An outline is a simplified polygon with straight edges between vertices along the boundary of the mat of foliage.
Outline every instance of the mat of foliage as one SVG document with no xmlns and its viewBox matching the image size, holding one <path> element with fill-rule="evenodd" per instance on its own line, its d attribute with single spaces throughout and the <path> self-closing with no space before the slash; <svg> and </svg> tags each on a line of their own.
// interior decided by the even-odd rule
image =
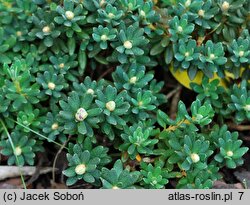
<svg viewBox="0 0 250 205">
<path fill-rule="evenodd" d="M 249 180 L 249 169 L 250 109 L 250 48 L 249 21 L 250 1 L 246 0 L 91 0 L 0 0 L 0 140 L 1 166 L 16 166 L 20 168 L 21 178 L 9 179 L 0 183 L 0 187 L 6 187 L 6 183 L 26 188 L 100 188 L 117 189 L 140 188 L 150 189 L 173 188 L 225 188 L 227 184 L 236 184 L 233 188 L 247 188 Z M 199 80 L 188 84 L 192 89 L 183 88 L 174 78 L 172 72 L 179 82 L 189 82 L 199 76 Z M 29 169 L 22 166 L 35 166 L 31 177 L 21 171 Z M 188 78 L 182 79 L 174 74 L 176 72 L 187 73 Z"/>
</svg>

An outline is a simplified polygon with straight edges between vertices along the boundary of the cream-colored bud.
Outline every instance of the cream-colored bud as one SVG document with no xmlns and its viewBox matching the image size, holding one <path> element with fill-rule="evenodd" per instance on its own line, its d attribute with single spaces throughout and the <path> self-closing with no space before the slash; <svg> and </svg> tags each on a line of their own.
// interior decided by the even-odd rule
<svg viewBox="0 0 250 205">
<path fill-rule="evenodd" d="M 239 51 L 239 55 L 241 58 L 244 54 L 244 51 Z"/>
<path fill-rule="evenodd" d="M 213 54 L 214 53 L 210 54 L 209 58 L 212 60 L 215 59 L 215 55 Z"/>
<path fill-rule="evenodd" d="M 205 11 L 201 9 L 198 11 L 198 15 L 202 17 L 204 17 Z"/>
<path fill-rule="evenodd" d="M 107 41 L 108 39 L 107 35 L 103 34 L 101 37 L 102 42 L 103 41 Z"/>
<path fill-rule="evenodd" d="M 227 1 L 224 1 L 221 6 L 222 11 L 227 11 L 229 9 L 230 5 Z"/>
<path fill-rule="evenodd" d="M 226 153 L 228 157 L 232 157 L 234 153 L 231 151 L 227 151 L 227 153 Z"/>
<path fill-rule="evenodd" d="M 194 153 L 192 153 L 191 156 L 190 156 L 193 162 L 196 163 L 200 161 L 200 158 L 198 154 Z"/>
<path fill-rule="evenodd" d="M 76 166 L 75 170 L 76 174 L 81 175 L 85 173 L 86 171 L 86 165 L 84 164 L 80 164 Z"/>
<path fill-rule="evenodd" d="M 84 121 L 84 119 L 86 119 L 88 115 L 88 114 L 84 108 L 79 108 L 76 113 L 75 115 L 75 119 L 78 121 Z"/>
<path fill-rule="evenodd" d="M 131 84 L 135 84 L 137 80 L 137 78 L 138 77 L 135 76 L 131 77 L 129 81 Z"/>
<path fill-rule="evenodd" d="M 52 130 L 57 130 L 59 126 L 58 123 L 53 123 L 51 127 Z"/>
<path fill-rule="evenodd" d="M 68 20 L 72 20 L 74 17 L 74 13 L 71 11 L 67 11 L 66 10 L 65 15 Z"/>
<path fill-rule="evenodd" d="M 21 31 L 17 31 L 16 34 L 18 37 L 22 36 L 22 32 Z"/>
<path fill-rule="evenodd" d="M 87 90 L 88 95 L 89 94 L 94 95 L 94 90 L 90 88 Z"/>
<path fill-rule="evenodd" d="M 183 30 L 182 26 L 178 26 L 177 28 L 178 32 L 181 32 L 179 33 L 183 32 Z"/>
<path fill-rule="evenodd" d="M 15 148 L 14 153 L 16 156 L 20 156 L 22 154 L 22 150 L 19 146 Z"/>
<path fill-rule="evenodd" d="M 48 88 L 51 90 L 54 90 L 56 86 L 53 82 L 49 82 L 48 84 Z"/>
<path fill-rule="evenodd" d="M 185 3 L 185 7 L 189 7 L 191 3 L 191 0 L 187 0 Z"/>
<path fill-rule="evenodd" d="M 132 45 L 131 41 L 128 40 L 124 42 L 123 46 L 127 49 L 131 49 L 133 45 Z"/>
<path fill-rule="evenodd" d="M 44 26 L 42 30 L 43 32 L 44 33 L 49 33 L 51 30 L 49 26 L 45 26 L 45 28 Z"/>
<path fill-rule="evenodd" d="M 109 13 L 108 16 L 110 19 L 114 18 L 116 16 L 112 13 Z"/>
<path fill-rule="evenodd" d="M 110 112 L 111 110 L 111 112 L 115 110 L 116 106 L 116 103 L 114 101 L 110 101 L 106 103 L 106 107 Z"/>
<path fill-rule="evenodd" d="M 60 63 L 59 65 L 59 69 L 60 67 L 61 69 L 65 67 L 65 64 L 64 63 Z"/>
</svg>

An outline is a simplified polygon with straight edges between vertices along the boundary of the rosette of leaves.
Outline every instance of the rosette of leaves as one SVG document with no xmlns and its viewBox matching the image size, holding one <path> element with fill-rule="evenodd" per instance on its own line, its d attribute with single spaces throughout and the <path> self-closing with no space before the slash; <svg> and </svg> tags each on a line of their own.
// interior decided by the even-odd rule
<svg viewBox="0 0 250 205">
<path fill-rule="evenodd" d="M 245 65 L 250 63 L 250 39 L 248 38 L 243 39 L 242 37 L 241 37 L 236 40 L 234 39 L 228 47 L 228 51 L 229 51 L 231 55 L 230 59 L 233 63 L 234 66 L 239 67 L 242 65 L 244 66 Z"/>
<path fill-rule="evenodd" d="M 133 15 L 132 18 L 136 21 L 141 21 L 143 25 L 148 25 L 158 21 L 160 19 L 160 15 L 156 13 L 156 12 L 153 7 L 154 7 L 154 5 L 152 1 L 145 1 L 147 2 L 143 2 L 143 3 L 138 9 L 138 15 Z"/>
<path fill-rule="evenodd" d="M 136 98 L 132 98 L 131 100 L 132 108 L 132 113 L 134 113 L 138 119 L 143 120 L 144 120 L 149 117 L 149 116 L 148 112 L 151 111 L 155 110 L 156 106 L 153 103 L 155 102 L 156 98 L 157 97 L 153 96 L 152 92 L 148 90 L 144 91 L 143 91 L 140 89 L 138 89 L 138 93 L 136 94 Z"/>
<path fill-rule="evenodd" d="M 211 176 L 216 176 L 218 172 L 218 168 L 214 168 L 216 169 L 210 169 L 210 173 L 208 170 L 203 170 L 197 169 L 190 171 L 186 172 L 184 177 L 179 180 L 176 188 L 181 189 L 207 189 L 212 188 L 213 184 L 213 180 L 214 181 L 216 180 L 211 179 Z"/>
<path fill-rule="evenodd" d="M 38 7 L 37 6 L 34 2 L 30 2 L 29 0 L 25 0 L 23 1 L 19 1 L 13 5 L 13 9 L 15 14 L 16 14 L 18 19 L 25 22 L 30 23 L 32 22 L 32 14 L 36 12 Z"/>
<path fill-rule="evenodd" d="M 70 186 L 74 184 L 79 180 L 83 180 L 88 183 L 95 183 L 97 179 L 99 179 L 100 175 L 100 171 L 96 168 L 100 162 L 100 158 L 96 156 L 92 156 L 92 152 L 88 150 L 83 150 L 81 146 L 79 144 L 75 144 L 73 148 L 73 152 L 72 154 L 68 153 L 67 155 L 68 165 L 69 167 L 65 170 L 63 172 L 64 175 L 68 177 L 66 183 L 69 187 Z"/>
<path fill-rule="evenodd" d="M 134 10 L 138 9 L 138 8 L 143 6 L 143 0 L 120 0 L 120 2 L 119 2 L 121 6 L 122 6 L 125 11 L 130 12 L 134 11 Z"/>
<path fill-rule="evenodd" d="M 14 164 L 19 166 L 23 166 L 25 164 L 33 165 L 34 163 L 35 154 L 33 149 L 36 143 L 36 140 L 30 138 L 25 134 L 19 131 L 15 130 L 10 134 L 11 142 L 10 139 L 2 140 L 0 141 L 0 145 L 1 149 L 0 153 L 5 156 L 8 156 L 8 165 L 12 165 Z"/>
<path fill-rule="evenodd" d="M 169 32 L 171 35 L 170 40 L 174 42 L 175 42 L 180 39 L 183 39 L 183 41 L 187 41 L 191 36 L 189 35 L 193 32 L 194 28 L 194 24 L 188 22 L 188 16 L 189 15 L 185 14 L 180 18 L 177 16 L 176 16 L 169 21 L 169 27 L 170 25 Z"/>
<path fill-rule="evenodd" d="M 168 177 L 168 172 L 163 167 L 158 164 L 157 163 L 154 167 L 152 164 L 147 164 L 143 162 L 142 162 L 140 166 L 141 166 L 141 171 L 140 171 L 143 178 L 142 179 L 141 183 L 143 186 L 143 187 L 151 189 L 162 189 L 168 182 L 167 175 Z"/>
<path fill-rule="evenodd" d="M 43 88 L 43 93 L 45 93 L 45 94 L 55 98 L 60 98 L 62 94 L 62 89 L 66 88 L 67 86 L 64 76 L 61 74 L 57 75 L 59 74 L 54 73 L 52 69 L 48 70 L 50 71 L 45 71 L 43 74 L 39 73 L 38 72 L 36 80 Z"/>
<path fill-rule="evenodd" d="M 110 139 L 114 140 L 114 133 L 112 127 L 113 126 L 120 128 L 121 128 L 126 125 L 126 121 L 124 119 L 124 115 L 126 115 L 130 107 L 129 103 L 127 101 L 126 103 L 127 93 L 126 91 L 122 91 L 119 93 L 117 93 L 117 89 L 116 88 L 111 86 L 112 85 L 108 85 L 103 92 L 101 90 L 97 90 L 97 100 L 95 100 L 95 101 L 99 108 L 103 110 L 103 113 L 105 117 L 104 124 L 101 126 L 104 133 L 108 135 Z"/>
<path fill-rule="evenodd" d="M 74 82 L 73 85 L 74 90 L 78 93 L 81 94 L 90 94 L 94 96 L 95 98 L 97 95 L 97 90 L 103 90 L 104 83 L 104 79 L 98 80 L 100 81 L 90 80 L 92 79 L 88 76 L 86 76 L 83 82 L 79 84 L 79 83 Z"/>
<path fill-rule="evenodd" d="M 174 51 L 175 55 L 174 56 L 176 60 L 174 63 L 175 68 L 182 69 L 188 69 L 188 73 L 191 80 L 194 78 L 197 72 L 196 65 L 200 55 L 199 50 L 197 47 L 197 42 L 194 40 L 188 40 L 187 44 L 183 39 L 180 39 L 177 44 L 174 44 Z"/>
<path fill-rule="evenodd" d="M 220 86 L 219 83 L 220 83 L 219 79 L 215 79 L 211 81 L 206 77 L 204 76 L 200 85 L 195 83 L 191 83 L 190 85 L 195 92 L 198 93 L 197 97 L 201 102 L 206 101 L 210 102 L 213 106 L 218 108 L 222 108 L 222 103 L 218 101 L 219 98 L 225 91 L 224 87 Z"/>
<path fill-rule="evenodd" d="M 175 14 L 177 14 L 179 16 L 183 15 L 184 13 L 188 15 L 189 19 L 192 21 L 198 17 L 198 15 L 196 11 L 201 9 L 202 5 L 203 2 L 199 0 L 180 0 L 176 1 L 177 5 L 173 8 Z"/>
<path fill-rule="evenodd" d="M 124 129 L 124 133 L 121 134 L 121 138 L 122 138 L 124 142 L 119 146 L 119 150 L 127 152 L 129 156 L 132 160 L 136 159 L 137 155 L 143 154 L 144 155 L 148 155 L 153 154 L 153 150 L 154 146 L 158 141 L 158 139 L 156 139 L 152 138 L 152 127 L 144 127 L 142 123 L 140 123 L 135 127 L 136 126 L 126 127 Z"/>
<path fill-rule="evenodd" d="M 135 185 L 139 178 L 140 174 L 140 172 L 136 171 L 130 172 L 127 168 L 123 169 L 123 164 L 121 160 L 117 160 L 114 165 L 112 169 L 102 168 L 101 174 L 102 188 L 107 189 L 132 189 L 136 188 Z"/>
<path fill-rule="evenodd" d="M 227 167 L 233 169 L 237 167 L 238 166 L 243 164 L 243 161 L 242 156 L 250 149 L 247 147 L 241 147 L 243 141 L 238 139 L 238 134 L 237 132 L 231 133 L 228 130 L 224 135 L 218 139 L 218 143 L 217 145 L 220 150 L 220 154 L 219 152 L 214 158 L 215 160 L 221 164 L 225 163 Z"/>
<path fill-rule="evenodd" d="M 249 2 L 245 0 L 217 0 L 217 2 L 216 2 L 220 9 L 220 11 L 214 18 L 218 25 L 216 29 L 216 33 L 214 35 L 222 34 L 224 38 L 228 41 L 232 41 L 238 34 L 239 30 L 245 22 L 245 18 L 246 19 L 248 14 L 247 14 L 246 10 L 248 10 L 249 6 Z"/>
<path fill-rule="evenodd" d="M 40 91 L 38 84 L 34 83 L 33 84 L 34 80 L 32 77 L 30 73 L 30 68 L 28 68 L 25 61 L 23 60 L 15 59 L 15 60 L 10 67 L 6 64 L 4 64 L 3 71 L 6 78 L 4 84 L 5 82 L 4 88 L 4 92 L 6 92 L 6 98 L 10 100 L 12 102 L 11 105 L 12 109 L 17 110 L 23 105 L 28 103 L 35 104 L 39 102 L 40 101 L 36 98 Z"/>
<path fill-rule="evenodd" d="M 43 120 L 45 118 L 40 116 L 41 114 L 38 108 L 33 108 L 31 104 L 28 104 L 24 106 L 22 111 L 19 111 L 17 115 L 17 121 L 21 124 L 27 127 L 28 127 L 33 130 L 38 130 L 40 127 L 41 129 L 41 123 Z M 30 130 L 22 127 L 22 126 L 17 125 L 17 128 L 23 129 L 24 132 L 30 132 Z"/>
<path fill-rule="evenodd" d="M 81 140 L 77 139 L 78 144 L 77 145 L 78 147 L 79 145 L 82 150 L 89 150 L 87 151 L 91 152 L 91 156 L 94 158 L 96 157 L 100 158 L 100 162 L 97 167 L 100 171 L 101 169 L 101 168 L 111 162 L 111 158 L 108 154 L 108 148 L 103 146 L 98 146 L 94 147 L 92 141 L 93 140 L 89 137 L 87 137 L 83 140 Z M 75 144 L 71 143 L 69 143 L 69 148 L 68 153 L 72 155 L 74 154 L 74 148 Z"/>
<path fill-rule="evenodd" d="M 196 123 L 203 127 L 203 126 L 207 125 L 211 123 L 214 115 L 214 111 L 210 103 L 208 102 L 206 102 L 202 105 L 200 100 L 198 99 L 191 104 L 191 108 L 192 118 L 187 117 L 187 119 Z"/>
<path fill-rule="evenodd" d="M 72 92 L 70 96 L 68 97 L 67 102 L 60 100 L 59 103 L 62 109 L 63 110 L 59 112 L 60 123 L 61 122 L 64 127 L 64 133 L 67 134 L 80 134 L 85 135 L 92 137 L 94 136 L 93 128 L 98 128 L 98 124 L 101 120 L 99 116 L 101 114 L 102 110 L 95 105 L 93 101 L 93 96 L 90 94 L 80 95 L 76 92 Z"/>
<path fill-rule="evenodd" d="M 78 62 L 76 61 L 75 60 L 75 55 L 72 56 L 59 54 L 60 55 L 55 56 L 51 56 L 49 59 L 56 71 L 61 74 L 68 74 L 68 70 L 71 68 L 73 68 L 77 66 Z"/>
<path fill-rule="evenodd" d="M 144 33 L 144 29 L 139 27 L 139 23 L 137 22 L 127 27 L 124 22 L 121 22 L 119 29 L 118 37 L 119 41 L 111 43 L 112 47 L 114 48 L 116 53 L 112 54 L 117 57 L 118 61 L 123 64 L 129 62 L 129 58 L 135 59 L 136 56 L 142 56 L 145 52 L 144 53 L 144 48 L 149 42 L 149 40 L 145 38 Z"/>
<path fill-rule="evenodd" d="M 231 95 L 231 102 L 228 106 L 228 107 L 231 112 L 235 112 L 235 118 L 236 122 L 240 123 L 246 119 L 250 120 L 250 92 L 247 88 L 247 81 L 245 80 L 243 80 L 240 85 L 234 84 L 232 88 Z"/>
<path fill-rule="evenodd" d="M 61 136 L 61 139 L 63 139 L 63 135 L 61 135 L 63 131 L 63 128 L 60 123 L 59 123 L 56 115 L 50 112 L 48 112 L 46 116 L 45 120 L 42 127 L 43 127 L 42 131 L 46 134 L 47 137 L 49 142 L 55 140 L 57 136 Z"/>
<path fill-rule="evenodd" d="M 219 8 L 214 6 L 212 0 L 209 0 L 205 1 L 199 1 L 202 2 L 202 6 L 200 8 L 198 7 L 194 8 L 195 12 L 196 12 L 197 16 L 194 20 L 195 23 L 203 28 L 208 29 L 210 29 L 216 27 L 217 23 L 214 22 L 214 16 L 219 12 Z"/>
<path fill-rule="evenodd" d="M 149 88 L 152 93 L 156 98 L 154 102 L 155 105 L 158 106 L 162 104 L 167 102 L 167 99 L 165 95 L 161 93 L 160 93 L 164 85 L 164 82 L 162 81 L 159 82 L 155 79 L 154 79 L 150 82 L 149 87 Z"/>
<path fill-rule="evenodd" d="M 95 42 L 97 42 L 100 48 L 104 50 L 108 48 L 108 41 L 114 41 L 114 40 L 116 37 L 117 33 L 116 29 L 111 28 L 107 27 L 102 27 L 104 26 L 100 25 L 97 27 L 93 28 L 93 32 L 92 36 Z"/>
<path fill-rule="evenodd" d="M 184 157 L 185 159 L 181 165 L 181 169 L 186 170 L 190 170 L 191 167 L 194 167 L 198 169 L 206 169 L 207 167 L 207 161 L 208 157 L 212 155 L 213 151 L 211 150 L 210 149 L 210 143 L 202 136 L 198 137 L 200 138 L 196 140 L 194 135 L 187 136 L 187 134 L 184 138 L 184 146 L 183 144 L 184 149 L 183 152 L 176 152 L 178 156 L 179 155 L 182 159 Z M 171 145 L 172 145 L 176 146 L 177 144 L 175 140 L 171 141 Z M 176 147 L 174 148 L 173 146 L 174 150 Z M 182 149 L 177 149 L 180 150 Z"/>
<path fill-rule="evenodd" d="M 30 36 L 39 38 L 39 39 L 43 40 L 43 42 L 46 47 L 50 47 L 53 46 L 55 40 L 61 33 L 61 31 L 55 27 L 53 20 L 55 16 L 56 15 L 52 12 L 48 11 L 44 11 L 43 9 L 39 8 L 36 13 L 36 15 L 33 15 L 33 23 L 36 27 L 32 29 L 31 30 L 29 33 Z"/>
<path fill-rule="evenodd" d="M 125 70 L 123 66 L 117 66 L 116 70 L 112 75 L 116 88 L 120 90 L 123 89 L 135 93 L 139 90 L 137 89 L 142 89 L 147 86 L 154 76 L 151 72 L 146 73 L 146 70 L 144 66 L 140 66 L 136 64 L 132 64 L 129 68 L 128 71 Z"/>
<path fill-rule="evenodd" d="M 11 63 L 11 59 L 8 53 L 8 50 L 14 46 L 16 42 L 16 39 L 14 35 L 12 35 L 8 38 L 5 38 L 5 32 L 3 28 L 0 28 L 0 53 L 1 57 L 0 60 L 0 64 L 8 63 L 9 64 Z"/>
<path fill-rule="evenodd" d="M 62 24 L 68 28 L 70 28 L 73 30 L 68 29 L 66 32 L 67 35 L 70 39 L 75 31 L 78 33 L 82 31 L 82 30 L 80 26 L 84 24 L 85 24 L 85 19 L 87 14 L 87 10 L 84 9 L 82 4 L 79 4 L 75 5 L 74 1 L 68 0 L 64 0 L 63 3 L 63 7 L 59 6 L 58 6 L 56 10 L 60 15 L 61 16 L 56 16 L 54 19 L 55 22 L 59 24 Z"/>
<path fill-rule="evenodd" d="M 120 24 L 121 20 L 122 15 L 123 17 L 124 12 L 121 10 L 116 9 L 119 7 L 112 6 L 109 2 L 105 7 L 106 8 L 102 8 L 98 9 L 98 16 L 97 21 L 100 23 L 105 23 L 113 25 L 111 26 L 116 26 Z"/>
<path fill-rule="evenodd" d="M 214 43 L 210 40 L 208 40 L 202 50 L 201 49 L 202 55 L 199 56 L 200 60 L 198 63 L 199 70 L 200 69 L 201 69 L 207 77 L 212 78 L 213 76 L 213 72 L 217 72 L 219 71 L 219 67 L 223 65 L 227 62 L 227 58 L 223 56 L 225 55 L 225 54 L 223 46 L 221 42 L 217 43 Z"/>
</svg>

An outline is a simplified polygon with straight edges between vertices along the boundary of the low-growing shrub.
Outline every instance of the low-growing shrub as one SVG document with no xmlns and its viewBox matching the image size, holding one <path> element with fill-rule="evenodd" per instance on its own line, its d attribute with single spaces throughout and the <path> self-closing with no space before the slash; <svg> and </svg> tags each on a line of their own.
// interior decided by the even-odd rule
<svg viewBox="0 0 250 205">
<path fill-rule="evenodd" d="M 250 99 L 249 70 L 250 54 L 249 15 L 250 2 L 246 0 L 125 0 L 52 0 L 0 0 L 0 153 L 7 157 L 7 165 L 36 165 L 38 152 L 46 152 L 48 147 L 53 148 L 55 156 L 58 149 L 64 149 L 67 154 L 68 167 L 62 172 L 67 178 L 65 183 L 70 186 L 76 183 L 89 184 L 94 188 L 146 188 L 159 189 L 168 187 L 185 188 L 212 188 L 213 182 L 223 177 L 219 172 L 225 168 L 234 169 L 244 163 L 243 156 L 249 149 L 243 145 L 238 132 L 230 130 L 226 124 L 243 124 L 250 120 Z M 174 81 L 168 73 L 168 68 L 179 81 L 198 94 L 191 104 L 192 97 L 180 100 L 174 119 L 169 113 L 170 104 L 167 97 L 171 90 L 163 84 Z M 161 75 L 168 75 L 164 79 Z"/>
</svg>

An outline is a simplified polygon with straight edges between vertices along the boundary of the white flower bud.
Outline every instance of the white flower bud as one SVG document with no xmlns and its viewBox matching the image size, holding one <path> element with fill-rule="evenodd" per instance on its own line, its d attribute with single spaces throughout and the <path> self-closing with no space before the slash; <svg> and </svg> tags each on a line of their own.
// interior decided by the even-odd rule
<svg viewBox="0 0 250 205">
<path fill-rule="evenodd" d="M 185 52 L 185 57 L 188 57 L 190 55 L 189 52 Z"/>
<path fill-rule="evenodd" d="M 183 30 L 182 26 L 178 26 L 177 28 L 178 32 L 181 32 L 179 33 L 183 32 Z"/>
<path fill-rule="evenodd" d="M 137 78 L 138 77 L 135 76 L 131 77 L 129 81 L 131 84 L 135 84 L 137 80 Z"/>
<path fill-rule="evenodd" d="M 16 156 L 20 156 L 22 153 L 22 149 L 20 147 L 16 147 L 14 151 L 14 153 Z"/>
<path fill-rule="evenodd" d="M 190 156 L 193 162 L 196 163 L 200 161 L 200 158 L 198 154 L 194 153 L 192 153 L 191 156 Z"/>
<path fill-rule="evenodd" d="M 239 55 L 241 58 L 244 54 L 244 51 L 239 51 Z"/>
<path fill-rule="evenodd" d="M 106 107 L 110 112 L 111 110 L 111 112 L 115 110 L 116 104 L 114 101 L 110 101 L 106 103 Z"/>
<path fill-rule="evenodd" d="M 215 59 L 215 56 L 212 52 L 209 57 L 212 61 L 213 60 Z"/>
<path fill-rule="evenodd" d="M 51 90 L 54 90 L 56 86 L 53 82 L 49 82 L 48 84 L 48 88 Z"/>
<path fill-rule="evenodd" d="M 109 13 L 108 16 L 110 19 L 114 18 L 116 16 L 112 13 Z"/>
<path fill-rule="evenodd" d="M 65 65 L 64 63 L 60 63 L 59 66 L 59 68 L 63 69 Z"/>
<path fill-rule="evenodd" d="M 95 95 L 94 94 L 94 90 L 90 88 L 87 90 L 87 94 Z"/>
<path fill-rule="evenodd" d="M 112 189 L 121 189 L 119 187 L 115 186 L 113 186 Z"/>
<path fill-rule="evenodd" d="M 52 130 L 57 130 L 59 126 L 58 123 L 53 123 L 51 127 Z"/>
<path fill-rule="evenodd" d="M 227 1 L 224 1 L 221 6 L 222 11 L 227 11 L 229 9 L 230 5 Z"/>
<path fill-rule="evenodd" d="M 74 13 L 71 11 L 67 11 L 66 10 L 65 15 L 68 20 L 72 20 L 74 17 Z"/>
<path fill-rule="evenodd" d="M 51 30 L 49 26 L 45 26 L 45 28 L 44 26 L 42 30 L 43 32 L 44 33 L 49 33 Z"/>
<path fill-rule="evenodd" d="M 231 151 L 227 151 L 227 153 L 226 153 L 228 157 L 232 157 L 234 153 Z"/>
<path fill-rule="evenodd" d="M 88 114 L 84 108 L 79 108 L 76 113 L 75 115 L 75 119 L 78 121 L 84 121 L 84 119 L 86 119 L 88 115 Z"/>
<path fill-rule="evenodd" d="M 16 34 L 18 37 L 22 36 L 22 32 L 21 31 L 17 31 Z"/>
<path fill-rule="evenodd" d="M 244 109 L 248 112 L 250 112 L 250 104 L 246 104 L 248 105 L 245 105 Z"/>
<path fill-rule="evenodd" d="M 205 11 L 201 9 L 198 11 L 198 15 L 202 17 L 204 17 Z"/>
<path fill-rule="evenodd" d="M 81 175 L 85 173 L 86 171 L 86 165 L 84 164 L 80 164 L 76 166 L 75 170 L 76 174 Z"/>
<path fill-rule="evenodd" d="M 185 3 L 185 7 L 189 7 L 191 3 L 191 0 L 187 0 Z"/>
<path fill-rule="evenodd" d="M 131 49 L 133 45 L 132 45 L 131 41 L 128 40 L 124 42 L 123 46 L 127 49 Z"/>
<path fill-rule="evenodd" d="M 103 41 L 107 41 L 108 39 L 107 35 L 103 34 L 101 37 L 102 42 Z"/>
<path fill-rule="evenodd" d="M 141 9 L 140 14 L 143 18 L 144 17 L 146 16 L 145 12 L 142 10 Z"/>
</svg>

